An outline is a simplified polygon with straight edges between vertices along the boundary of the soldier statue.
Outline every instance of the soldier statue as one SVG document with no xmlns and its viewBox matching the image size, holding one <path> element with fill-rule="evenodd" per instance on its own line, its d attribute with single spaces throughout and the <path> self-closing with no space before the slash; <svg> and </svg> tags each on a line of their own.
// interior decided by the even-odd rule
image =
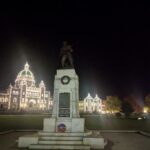
<svg viewBox="0 0 150 150">
<path fill-rule="evenodd" d="M 67 45 L 69 44 L 65 41 L 63 42 L 63 46 L 60 51 L 61 63 L 62 67 L 65 68 L 73 68 L 73 59 L 71 53 L 73 52 L 73 48 L 72 50 L 71 45 Z"/>
</svg>

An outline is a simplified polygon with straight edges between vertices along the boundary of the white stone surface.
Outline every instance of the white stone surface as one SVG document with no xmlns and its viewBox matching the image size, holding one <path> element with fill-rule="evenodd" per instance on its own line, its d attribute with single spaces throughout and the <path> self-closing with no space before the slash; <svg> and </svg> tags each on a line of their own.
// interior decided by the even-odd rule
<svg viewBox="0 0 150 150">
<path fill-rule="evenodd" d="M 43 128 L 44 132 L 55 132 L 55 130 L 56 118 L 44 118 L 44 122 L 43 126 L 45 126 Z"/>
<path fill-rule="evenodd" d="M 44 121 L 44 132 L 54 132 L 56 131 L 57 133 L 57 126 L 60 124 L 65 124 L 66 128 L 66 131 L 64 132 L 76 132 L 81 133 L 79 132 L 84 132 L 84 128 L 85 120 L 84 118 L 67 118 L 63 117 L 65 118 L 58 118 L 56 122 L 56 118 L 45 118 Z"/>
<path fill-rule="evenodd" d="M 69 132 L 71 133 L 67 132 L 69 133 L 65 132 L 63 133 L 57 132 L 51 133 L 53 132 L 39 132 L 38 135 L 41 136 L 56 136 L 57 138 L 57 136 L 61 137 L 59 136 L 63 137 L 67 137 L 72 136 L 79 137 L 79 136 L 83 137 L 91 135 L 93 133 L 90 131 L 88 132 L 83 132 L 85 133 L 81 132 Z"/>
<path fill-rule="evenodd" d="M 39 141 L 39 144 L 53 144 L 62 145 L 60 144 L 65 145 L 77 145 L 75 144 L 80 145 L 82 144 L 82 141 L 65 141 L 57 140 L 53 141 L 52 139 L 52 141 L 46 140 L 42 140 L 44 141 Z"/>
<path fill-rule="evenodd" d="M 77 137 L 79 136 L 65 136 L 67 137 L 63 136 L 41 136 L 40 139 L 43 140 L 50 140 L 48 141 L 53 140 L 54 141 L 55 140 L 68 141 L 75 141 L 76 140 L 81 141 L 83 139 L 82 136 Z"/>
<path fill-rule="evenodd" d="M 52 149 L 56 149 L 59 150 L 57 149 L 61 150 L 59 149 L 70 150 L 90 150 L 90 146 L 85 145 L 87 146 L 83 145 L 31 145 L 30 144 L 29 149 L 42 149 L 40 150 L 48 149 L 48 150 Z"/>
<path fill-rule="evenodd" d="M 85 119 L 83 118 L 72 118 L 72 132 L 84 132 Z"/>
<path fill-rule="evenodd" d="M 96 149 L 104 149 L 104 147 L 106 144 L 104 140 L 104 138 L 100 137 L 102 138 L 98 137 L 84 137 L 83 140 L 83 144 L 88 145 L 90 145 L 91 148 Z"/>
<path fill-rule="evenodd" d="M 63 74 L 64 77 L 64 75 L 73 77 L 77 77 L 77 75 L 75 71 L 75 69 L 57 69 L 57 73 L 56 74 L 58 78 L 61 78 Z"/>
<path fill-rule="evenodd" d="M 77 74 L 76 74 L 74 69 L 58 69 L 57 72 L 56 76 L 55 74 L 54 89 L 54 99 L 53 108 L 52 117 L 60 118 L 59 117 L 59 94 L 62 93 L 70 93 L 70 118 L 74 117 L 76 117 L 74 118 L 79 117 L 79 110 L 78 106 L 79 96 L 79 83 Z M 61 82 L 61 78 L 64 76 L 69 76 L 70 80 L 71 81 L 67 84 L 62 84 Z"/>
<path fill-rule="evenodd" d="M 18 147 L 21 148 L 29 147 L 29 145 L 34 144 L 38 144 L 38 136 L 21 136 L 20 138 L 19 136 L 18 143 Z"/>
</svg>

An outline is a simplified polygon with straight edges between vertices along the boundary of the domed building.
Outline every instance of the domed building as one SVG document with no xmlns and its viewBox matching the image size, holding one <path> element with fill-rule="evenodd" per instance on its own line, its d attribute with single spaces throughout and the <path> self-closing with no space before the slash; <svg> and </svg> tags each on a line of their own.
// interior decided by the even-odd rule
<svg viewBox="0 0 150 150">
<path fill-rule="evenodd" d="M 84 112 L 89 112 L 90 113 L 97 112 L 102 113 L 104 108 L 104 106 L 101 99 L 100 99 L 97 94 L 94 99 L 90 94 L 89 92 L 88 95 L 85 99 L 84 97 L 84 101 L 83 99 L 82 104 L 79 105 L 83 107 L 84 108 L 82 108 Z"/>
<path fill-rule="evenodd" d="M 33 73 L 29 70 L 29 65 L 30 64 L 26 63 L 23 70 L 19 72 L 17 77 L 15 83 L 17 87 L 20 87 L 20 85 L 25 83 L 25 81 L 28 87 L 35 86 L 35 81 Z"/>
<path fill-rule="evenodd" d="M 43 81 L 40 82 L 39 86 L 36 86 L 35 83 L 35 79 L 33 74 L 30 70 L 30 67 L 28 63 L 26 63 L 23 70 L 18 73 L 14 86 L 10 85 L 7 91 L 5 92 L 0 93 L 0 110 L 4 109 L 15 110 L 38 111 L 36 110 L 50 110 L 48 109 L 52 106 L 52 102 L 50 96 L 50 92 L 48 91 L 46 91 L 46 89 L 45 85 Z"/>
</svg>

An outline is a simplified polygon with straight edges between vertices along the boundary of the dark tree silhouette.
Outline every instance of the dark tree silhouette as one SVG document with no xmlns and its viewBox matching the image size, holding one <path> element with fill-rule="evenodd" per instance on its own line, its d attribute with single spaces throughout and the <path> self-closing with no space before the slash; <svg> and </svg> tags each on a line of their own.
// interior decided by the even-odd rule
<svg viewBox="0 0 150 150">
<path fill-rule="evenodd" d="M 132 106 L 128 101 L 124 101 L 122 104 L 122 112 L 125 113 L 126 117 L 130 116 L 130 115 L 134 110 Z"/>
</svg>

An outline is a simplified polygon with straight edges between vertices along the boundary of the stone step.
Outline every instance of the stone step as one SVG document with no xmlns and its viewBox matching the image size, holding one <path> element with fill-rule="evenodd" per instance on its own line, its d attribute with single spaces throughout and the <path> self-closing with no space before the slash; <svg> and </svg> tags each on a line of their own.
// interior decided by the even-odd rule
<svg viewBox="0 0 150 150">
<path fill-rule="evenodd" d="M 66 145 L 80 145 L 84 143 L 81 141 L 59 141 L 61 140 L 53 141 L 49 141 L 41 140 L 40 139 L 39 144 L 52 144 L 63 145 L 61 144 Z"/>
<path fill-rule="evenodd" d="M 64 137 L 60 136 L 56 137 L 55 136 L 49 137 L 51 136 L 42 136 L 38 139 L 43 140 L 55 140 L 68 141 L 66 140 L 71 141 L 80 141 L 84 139 L 81 137 L 76 137 L 78 136 L 74 137 L 66 137 L 62 136 Z"/>
<path fill-rule="evenodd" d="M 82 136 L 80 137 L 91 135 L 92 132 L 91 131 L 87 132 L 83 132 L 84 133 L 80 132 L 82 133 L 78 133 L 74 132 L 76 133 L 71 132 L 73 133 L 70 132 L 66 133 L 68 132 L 62 133 L 56 132 L 52 133 L 54 132 L 46 132 L 40 131 L 42 132 L 38 132 L 39 136 L 68 136 L 66 137 L 71 136 L 79 136 L 77 137 Z"/>
<path fill-rule="evenodd" d="M 44 145 L 40 144 L 33 144 L 29 146 L 29 149 L 37 149 L 35 150 L 41 149 L 42 150 L 51 149 L 55 150 L 53 149 L 57 149 L 72 150 L 90 150 L 90 146 L 86 145 L 48 145 L 42 144 Z"/>
</svg>

